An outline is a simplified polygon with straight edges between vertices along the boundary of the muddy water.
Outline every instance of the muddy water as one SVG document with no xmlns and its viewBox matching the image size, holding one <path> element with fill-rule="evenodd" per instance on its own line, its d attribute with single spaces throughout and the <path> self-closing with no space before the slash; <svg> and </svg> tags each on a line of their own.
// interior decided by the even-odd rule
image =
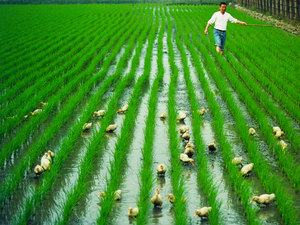
<svg viewBox="0 0 300 225">
<path fill-rule="evenodd" d="M 110 137 L 107 141 L 108 144 L 104 147 L 102 157 L 96 160 L 95 165 L 96 170 L 93 173 L 88 179 L 92 183 L 75 207 L 73 213 L 71 217 L 71 223 L 85 223 L 83 222 L 91 223 L 91 221 L 96 221 L 100 214 L 99 211 L 100 207 L 99 200 L 96 196 L 105 189 L 106 183 L 105 176 L 108 175 L 109 164 L 109 160 L 113 160 L 112 154 L 115 149 L 115 145 L 117 142 L 117 138 L 120 134 L 120 133 L 124 118 L 126 117 L 126 114 L 120 114 L 116 115 L 113 122 L 118 124 L 118 128 L 116 131 L 116 136 Z M 138 67 L 135 78 L 135 83 L 138 78 L 144 71 L 144 60 L 148 43 L 147 41 L 143 48 L 141 54 L 139 67 Z M 127 87 L 118 102 L 118 108 L 121 108 L 123 105 L 128 103 L 130 96 L 132 92 L 132 85 L 128 89 Z M 124 74 L 130 73 L 131 63 L 132 58 L 129 61 L 129 66 L 124 70 Z M 108 176 L 108 180 L 110 177 Z"/>
</svg>

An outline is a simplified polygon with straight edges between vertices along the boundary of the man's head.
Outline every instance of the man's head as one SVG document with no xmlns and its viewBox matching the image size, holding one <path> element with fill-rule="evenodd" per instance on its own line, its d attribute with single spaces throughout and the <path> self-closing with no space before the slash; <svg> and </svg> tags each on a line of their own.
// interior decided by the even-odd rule
<svg viewBox="0 0 300 225">
<path fill-rule="evenodd" d="M 226 10 L 226 2 L 221 2 L 220 5 L 219 10 L 220 8 L 221 13 L 224 14 Z"/>
</svg>

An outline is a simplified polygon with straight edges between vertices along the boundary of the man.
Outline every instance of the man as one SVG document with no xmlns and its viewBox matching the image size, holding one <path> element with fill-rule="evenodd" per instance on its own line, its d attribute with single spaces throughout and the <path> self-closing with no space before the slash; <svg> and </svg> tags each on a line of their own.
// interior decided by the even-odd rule
<svg viewBox="0 0 300 225">
<path fill-rule="evenodd" d="M 207 34 L 209 26 L 215 22 L 215 26 L 213 31 L 214 35 L 216 50 L 221 55 L 223 55 L 223 52 L 225 48 L 226 32 L 227 22 L 229 21 L 232 23 L 237 23 L 241 25 L 247 25 L 246 23 L 238 20 L 234 18 L 228 13 L 224 12 L 226 11 L 226 4 L 225 2 L 221 2 L 219 7 L 220 11 L 221 12 L 215 12 L 210 20 L 209 20 L 204 33 Z"/>
</svg>

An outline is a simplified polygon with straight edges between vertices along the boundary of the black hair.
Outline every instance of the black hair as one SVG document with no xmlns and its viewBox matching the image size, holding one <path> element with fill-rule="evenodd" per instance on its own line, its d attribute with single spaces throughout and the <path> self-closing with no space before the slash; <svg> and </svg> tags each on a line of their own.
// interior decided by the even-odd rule
<svg viewBox="0 0 300 225">
<path fill-rule="evenodd" d="M 226 5 L 226 2 L 222 2 L 221 1 L 220 6 L 222 5 Z"/>
</svg>

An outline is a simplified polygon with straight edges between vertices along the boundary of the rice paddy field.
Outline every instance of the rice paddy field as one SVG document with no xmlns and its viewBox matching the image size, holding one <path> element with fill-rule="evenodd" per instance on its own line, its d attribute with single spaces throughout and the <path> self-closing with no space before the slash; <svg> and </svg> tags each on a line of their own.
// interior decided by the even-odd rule
<svg viewBox="0 0 300 225">
<path fill-rule="evenodd" d="M 212 224 L 299 224 L 300 198 L 300 131 L 300 51 L 300 39 L 278 28 L 246 26 L 228 23 L 227 38 L 223 57 L 216 53 L 212 26 L 204 36 L 204 28 L 214 12 L 220 11 L 216 5 L 15 5 L 0 5 L 0 91 L 1 117 L 0 140 L 0 224 Z M 185 149 L 186 141 L 182 141 L 178 129 L 184 125 L 189 126 L 190 141 L 195 145 L 194 164 L 180 162 L 179 156 Z M 34 169 L 48 149 L 55 153 L 51 168 L 36 177 Z M 232 164 L 232 158 L 242 156 L 244 165 L 254 162 L 253 173 L 249 176 L 241 177 L 240 166 Z M 233 17 L 250 24 L 266 24 L 228 6 L 227 10 Z M 252 196 L 275 193 L 276 199 L 267 206 L 250 201 Z M 158 188 L 164 201 L 162 207 L 153 207 L 150 200 Z M 195 210 L 205 206 L 213 207 L 208 218 L 194 217 Z M 161 162 L 168 168 L 164 177 L 158 176 L 156 169 Z M 276 125 L 286 133 L 283 137 L 274 138 L 273 129 Z M 139 207 L 138 217 L 128 217 L 128 207 Z M 122 200 L 114 201 L 114 191 L 122 189 Z M 207 148 L 214 139 L 216 144 L 216 152 L 211 154 Z M 93 117 L 93 112 L 100 110 L 106 110 L 105 117 Z M 105 129 L 111 124 L 118 124 L 116 131 L 108 133 Z M 165 198 L 172 192 L 177 200 L 172 204 Z M 179 111 L 186 113 L 184 121 L 176 121 Z M 130 105 L 126 113 L 115 113 L 125 105 Z M 91 123 L 91 129 L 82 132 L 84 123 Z M 288 145 L 284 150 L 278 142 L 282 140 Z M 249 127 L 257 130 L 254 135 L 249 135 Z M 200 109 L 207 109 L 203 116 L 198 113 Z M 167 113 L 166 119 L 161 119 L 160 114 Z M 97 197 L 103 190 L 105 197 Z"/>
</svg>

